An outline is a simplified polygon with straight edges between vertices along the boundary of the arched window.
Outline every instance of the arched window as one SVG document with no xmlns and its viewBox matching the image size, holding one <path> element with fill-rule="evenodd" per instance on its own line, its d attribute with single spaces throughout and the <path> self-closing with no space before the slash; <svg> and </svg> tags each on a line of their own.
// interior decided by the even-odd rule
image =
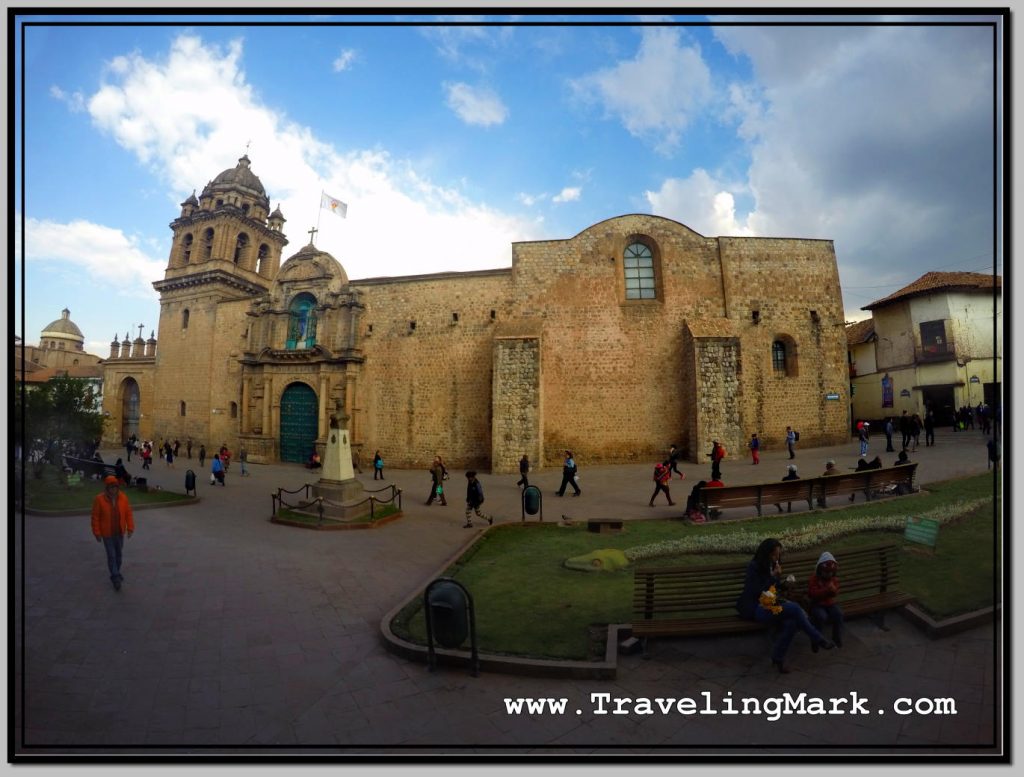
<svg viewBox="0 0 1024 777">
<path fill-rule="evenodd" d="M 193 240 L 193 236 L 191 233 L 187 233 L 183 238 L 182 247 L 182 255 L 184 263 L 189 263 L 192 249 Z"/>
<path fill-rule="evenodd" d="M 230 402 L 230 418 L 237 418 L 238 414 L 238 404 L 235 402 Z"/>
<path fill-rule="evenodd" d="M 186 401 L 179 401 L 179 415 L 183 417 L 186 416 Z"/>
<path fill-rule="evenodd" d="M 796 343 L 789 335 L 781 335 L 772 342 L 771 353 L 773 373 L 779 377 L 797 377 L 799 373 Z"/>
<path fill-rule="evenodd" d="M 295 298 L 289 307 L 289 325 L 286 344 L 286 349 L 305 349 L 312 348 L 316 341 L 316 326 L 317 322 L 315 312 L 316 299 L 310 294 L 302 293 Z"/>
<path fill-rule="evenodd" d="M 190 316 L 190 312 L 187 308 L 182 311 L 182 329 L 187 329 L 189 325 Z"/>
<path fill-rule="evenodd" d="M 222 208 L 224 204 L 224 200 L 222 199 L 217 199 L 216 202 L 216 208 Z"/>
<path fill-rule="evenodd" d="M 248 215 L 250 210 L 250 206 L 249 203 L 244 203 L 241 207 L 241 209 L 244 215 Z"/>
<path fill-rule="evenodd" d="M 205 230 L 203 237 L 204 237 L 204 258 L 209 260 L 212 256 L 212 249 L 214 238 L 214 231 L 212 227 Z"/>
<path fill-rule="evenodd" d="M 642 243 L 633 242 L 624 250 L 623 261 L 626 299 L 656 299 L 654 259 L 651 249 Z"/>
<path fill-rule="evenodd" d="M 261 274 L 265 269 L 264 262 L 267 258 L 269 254 L 269 249 L 268 245 L 264 243 L 259 245 L 257 256 L 257 261 L 256 272 Z"/>
<path fill-rule="evenodd" d="M 239 233 L 236 240 L 236 244 L 233 261 L 237 266 L 245 256 L 249 241 L 248 235 L 244 233 Z"/>
</svg>

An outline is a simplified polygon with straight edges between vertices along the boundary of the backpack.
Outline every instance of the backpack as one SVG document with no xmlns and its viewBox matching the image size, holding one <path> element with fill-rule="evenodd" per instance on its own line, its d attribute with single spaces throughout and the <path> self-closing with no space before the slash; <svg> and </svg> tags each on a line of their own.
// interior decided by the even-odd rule
<svg viewBox="0 0 1024 777">
<path fill-rule="evenodd" d="M 720 458 L 722 459 L 726 458 L 727 454 L 727 451 L 724 445 L 719 444 L 720 454 Z"/>
<path fill-rule="evenodd" d="M 660 463 L 655 466 L 654 471 L 653 480 L 659 483 L 663 481 L 668 473 L 668 469 L 662 464 Z"/>
<path fill-rule="evenodd" d="M 794 441 L 797 442 L 800 440 L 800 432 L 798 431 L 794 431 Z"/>
</svg>

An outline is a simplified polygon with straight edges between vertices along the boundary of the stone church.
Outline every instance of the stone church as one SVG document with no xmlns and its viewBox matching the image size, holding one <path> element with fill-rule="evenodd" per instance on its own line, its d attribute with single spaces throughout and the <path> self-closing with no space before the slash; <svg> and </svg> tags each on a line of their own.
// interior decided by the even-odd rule
<svg viewBox="0 0 1024 777">
<path fill-rule="evenodd" d="M 453 466 L 512 473 L 525 452 L 535 466 L 559 466 L 566 448 L 574 451 L 581 465 L 656 460 L 674 442 L 694 461 L 706 462 L 713 438 L 722 441 L 733 458 L 743 458 L 750 435 L 756 431 L 766 447 L 782 446 L 787 424 L 800 432 L 802 445 L 835 444 L 847 440 L 849 398 L 843 306 L 833 244 L 829 240 L 707 237 L 667 218 L 637 214 L 608 218 L 567 239 L 513 243 L 511 268 L 350 280 L 338 260 L 310 243 L 287 256 L 284 223 L 245 156 L 185 201 L 170 227 L 173 234 L 165 276 L 153 284 L 160 295 L 159 328 L 148 340 L 114 341 L 104 367 L 107 444 L 119 444 L 131 434 L 247 449 L 251 462 L 305 461 L 316 446 L 322 450 L 331 415 L 346 416 L 355 454 L 366 464 L 379 449 L 389 467 L 423 467 L 440 451 Z"/>
</svg>

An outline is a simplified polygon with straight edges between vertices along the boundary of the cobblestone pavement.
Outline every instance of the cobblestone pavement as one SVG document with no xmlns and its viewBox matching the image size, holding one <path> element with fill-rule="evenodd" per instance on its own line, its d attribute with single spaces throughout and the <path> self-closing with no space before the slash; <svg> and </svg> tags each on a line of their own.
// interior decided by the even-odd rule
<svg viewBox="0 0 1024 777">
<path fill-rule="evenodd" d="M 241 479 L 235 464 L 224 487 L 209 487 L 208 472 L 199 476 L 199 505 L 138 511 L 136 535 L 126 543 L 123 590 L 115 593 L 106 576 L 103 550 L 91 536 L 88 516 L 18 516 L 15 523 L 14 746 L 18 753 L 273 753 L 357 754 L 362 753 L 647 753 L 656 755 L 796 751 L 906 752 L 989 751 L 997 732 L 996 696 L 1001 688 L 998 623 L 934 641 L 899 616 L 890 616 L 888 633 L 864 619 L 852 622 L 844 648 L 814 656 L 799 638 L 790 652 L 794 672 L 782 678 L 770 670 L 764 634 L 652 642 L 652 660 L 622 655 L 615 681 L 544 679 L 442 668 L 435 672 L 385 652 L 378 635 L 381 617 L 433 574 L 481 528 L 463 530 L 463 472 L 452 472 L 449 506 L 423 506 L 430 485 L 427 472 L 386 470 L 388 481 L 404 489 L 404 518 L 373 531 L 313 532 L 270 524 L 271 492 L 315 479 L 299 465 L 250 465 L 252 477 Z M 678 508 L 648 508 L 651 463 L 590 468 L 581 457 L 582 498 L 554 496 L 561 472 L 553 467 L 530 478 L 545 492 L 545 519 L 603 517 L 643 518 L 676 515 Z M 914 452 L 921 484 L 986 469 L 982 434 L 939 432 L 937 446 Z M 768 699 L 787 691 L 825 697 L 867 698 L 868 715 L 723 715 L 730 702 L 739 711 L 743 698 Z M 616 697 L 694 697 L 720 714 L 646 714 L 626 703 L 623 714 L 600 714 L 595 693 Z M 757 467 L 734 455 L 722 465 L 726 484 L 781 479 L 789 462 L 785 452 L 768 450 Z M 520 520 L 517 475 L 482 475 L 489 510 L 502 522 Z M 798 451 L 796 462 L 807 476 L 819 474 L 827 457 L 852 468 L 858 453 L 854 441 L 845 446 Z M 519 697 L 567 699 L 565 714 L 509 714 L 504 699 Z M 956 715 L 898 714 L 893 705 L 899 699 L 954 699 Z M 181 491 L 188 460 L 180 459 L 172 471 L 158 461 L 149 475 L 150 484 Z M 682 464 L 687 480 L 673 481 L 679 503 L 710 465 Z M 372 490 L 372 470 L 359 477 Z"/>
</svg>

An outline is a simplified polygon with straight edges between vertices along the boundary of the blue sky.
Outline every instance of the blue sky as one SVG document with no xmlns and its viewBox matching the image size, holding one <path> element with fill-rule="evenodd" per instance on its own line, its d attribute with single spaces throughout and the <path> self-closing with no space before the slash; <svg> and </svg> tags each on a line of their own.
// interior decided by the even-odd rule
<svg viewBox="0 0 1024 777">
<path fill-rule="evenodd" d="M 26 191 L 15 199 L 16 250 L 25 247 L 25 332 L 17 299 L 15 328 L 29 343 L 68 306 L 92 353 L 106 356 L 112 336 L 156 329 L 159 306 L 151 282 L 162 279 L 179 204 L 247 152 L 273 203 L 286 215 L 287 257 L 309 242 L 308 230 L 320 221 L 316 244 L 339 259 L 351 278 L 510 266 L 513 241 L 571 237 L 596 222 L 624 213 L 653 213 L 677 220 L 703 234 L 834 239 L 848 319 L 868 315 L 858 309 L 933 270 L 1002 271 L 993 249 L 996 76 L 993 29 L 965 24 L 990 17 L 959 18 L 954 26 L 919 26 L 943 17 L 906 17 L 886 26 L 867 16 L 848 26 L 728 25 L 735 18 L 715 17 L 713 26 L 686 26 L 687 17 L 604 17 L 596 27 L 579 24 L 597 17 L 492 17 L 262 16 L 270 28 L 244 24 L 255 17 L 60 17 L 60 22 L 174 22 L 170 25 L 30 26 L 25 30 L 25 99 L 15 98 L 15 121 L 24 117 L 25 170 L 17 157 L 11 165 Z M 319 211 L 321 190 L 348 203 L 347 220 Z M 330 26 L 329 21 L 374 21 L 372 26 Z M 22 76 L 20 36 L 14 76 Z"/>
</svg>

